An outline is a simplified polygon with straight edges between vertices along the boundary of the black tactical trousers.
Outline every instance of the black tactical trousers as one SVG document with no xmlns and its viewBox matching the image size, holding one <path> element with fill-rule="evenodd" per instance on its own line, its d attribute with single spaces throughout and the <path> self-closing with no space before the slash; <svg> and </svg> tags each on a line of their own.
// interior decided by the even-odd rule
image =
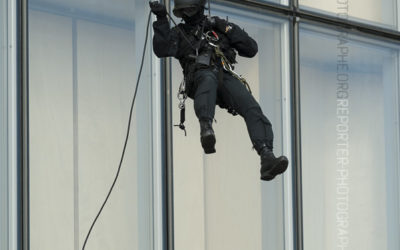
<svg viewBox="0 0 400 250">
<path fill-rule="evenodd" d="M 266 146 L 272 150 L 273 146 L 273 135 L 272 126 L 269 120 L 264 115 L 258 103 L 241 82 L 229 73 L 224 71 L 221 77 L 219 70 L 215 68 L 212 69 L 200 69 L 195 72 L 194 77 L 194 85 L 193 96 L 195 113 L 199 120 L 213 120 L 215 113 L 215 108 L 216 104 L 233 112 L 233 110 L 243 117 L 247 126 L 249 135 L 254 147 L 259 154 L 262 147 Z M 219 82 L 222 76 L 222 82 L 220 84 Z"/>
</svg>

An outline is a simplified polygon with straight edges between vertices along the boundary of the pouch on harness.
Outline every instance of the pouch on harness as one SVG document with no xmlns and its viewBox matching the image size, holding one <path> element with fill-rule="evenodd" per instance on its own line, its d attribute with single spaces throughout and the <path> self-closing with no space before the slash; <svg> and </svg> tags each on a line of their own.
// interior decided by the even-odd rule
<svg viewBox="0 0 400 250">
<path fill-rule="evenodd" d="M 199 68 L 209 67 L 215 65 L 219 67 L 218 84 L 222 84 L 223 80 L 223 71 L 229 72 L 233 76 L 245 85 L 250 94 L 252 93 L 250 87 L 245 78 L 244 78 L 233 70 L 234 68 L 231 62 L 235 60 L 233 59 L 229 60 L 227 56 L 223 52 L 219 45 L 220 39 L 218 35 L 215 31 L 211 30 L 204 33 L 204 22 L 199 33 L 199 29 L 197 29 L 193 35 L 198 39 L 195 46 L 190 46 L 196 50 L 196 55 L 188 55 L 186 60 L 189 60 L 193 62 L 186 62 L 184 66 L 184 78 L 180 85 L 177 96 L 178 96 L 180 113 L 180 124 L 174 125 L 185 131 L 185 137 L 186 135 L 186 131 L 184 123 L 185 121 L 185 102 L 191 91 L 187 89 L 187 83 L 193 84 L 192 80 L 194 72 Z M 229 113 L 233 115 L 237 115 L 236 111 L 229 107 L 226 107 Z"/>
</svg>

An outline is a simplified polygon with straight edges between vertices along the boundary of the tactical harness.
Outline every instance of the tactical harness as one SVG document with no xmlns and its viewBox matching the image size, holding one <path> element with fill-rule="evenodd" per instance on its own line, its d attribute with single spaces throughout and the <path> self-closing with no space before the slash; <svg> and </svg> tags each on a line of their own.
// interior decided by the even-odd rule
<svg viewBox="0 0 400 250">
<path fill-rule="evenodd" d="M 196 51 L 196 56 L 191 55 L 187 56 L 195 59 L 195 63 L 201 65 L 210 66 L 212 54 L 206 52 L 199 55 L 199 51 L 204 40 L 206 40 L 208 45 L 213 49 L 211 49 L 215 54 L 218 59 L 219 57 L 220 64 L 219 71 L 218 84 L 223 84 L 223 70 L 230 73 L 234 77 L 244 84 L 249 93 L 252 94 L 250 87 L 246 79 L 234 71 L 234 67 L 222 51 L 218 43 L 220 39 L 218 35 L 215 31 L 209 31 L 204 34 L 204 23 L 203 23 L 200 34 L 202 34 L 199 40 L 194 47 L 190 42 L 185 35 L 185 39 Z M 186 77 L 182 80 L 178 90 L 177 97 L 179 101 L 180 117 L 180 124 L 173 126 L 177 126 L 185 132 L 185 136 L 187 135 L 184 123 L 185 121 L 185 102 L 188 96 L 186 86 L 186 78 Z M 237 115 L 237 112 L 231 108 L 228 108 L 228 112 L 233 115 Z M 184 35 L 182 31 L 180 32 Z M 198 33 L 198 30 L 195 32 Z"/>
</svg>

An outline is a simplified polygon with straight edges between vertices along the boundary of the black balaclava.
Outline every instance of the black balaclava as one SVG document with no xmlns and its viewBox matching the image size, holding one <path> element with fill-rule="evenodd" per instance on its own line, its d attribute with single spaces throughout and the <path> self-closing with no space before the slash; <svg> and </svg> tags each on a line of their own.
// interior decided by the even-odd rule
<svg viewBox="0 0 400 250">
<path fill-rule="evenodd" d="M 200 24 L 204 19 L 205 18 L 204 11 L 204 7 L 201 7 L 197 12 L 197 13 L 192 16 L 188 17 L 190 16 L 183 15 L 182 17 L 186 24 L 188 24 L 192 26 Z"/>
</svg>

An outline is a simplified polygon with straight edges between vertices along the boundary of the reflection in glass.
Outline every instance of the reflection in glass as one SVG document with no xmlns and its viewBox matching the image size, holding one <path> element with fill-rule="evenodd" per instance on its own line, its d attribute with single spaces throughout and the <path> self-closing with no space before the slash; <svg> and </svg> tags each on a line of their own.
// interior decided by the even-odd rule
<svg viewBox="0 0 400 250">
<path fill-rule="evenodd" d="M 81 249 L 86 234 L 109 189 L 117 169 L 125 137 L 128 116 L 144 41 L 145 28 L 149 4 L 145 1 L 117 1 L 97 0 L 93 1 L 29 0 L 29 18 L 30 114 L 30 245 L 32 250 L 62 250 Z M 91 249 L 152 249 L 152 134 L 152 111 L 150 59 L 148 51 L 132 121 L 131 133 L 120 177 L 112 195 L 93 231 L 87 245 Z"/>
<path fill-rule="evenodd" d="M 398 92 L 399 80 L 398 76 L 399 70 L 398 60 L 399 46 L 371 40 L 338 31 L 317 29 L 302 25 L 300 35 L 300 62 L 302 153 L 304 248 L 309 250 L 330 249 L 399 249 L 400 216 L 399 197 L 399 105 Z"/>
<path fill-rule="evenodd" d="M 327 0 L 323 1 L 319 0 L 299 0 L 299 5 L 303 8 L 315 10 L 326 14 L 333 15 L 340 18 L 356 20 L 357 21 L 369 23 L 393 29 L 397 27 L 397 1 L 393 0 L 350 0 L 352 1 L 344 0 Z"/>
<path fill-rule="evenodd" d="M 200 142 L 200 132 L 199 123 L 194 113 L 192 100 L 188 99 L 186 103 L 186 120 L 187 138 L 180 129 L 175 128 L 173 136 L 174 156 L 174 207 L 175 249 L 179 250 L 190 249 L 230 249 L 234 250 L 245 249 L 263 250 L 272 249 L 285 249 L 286 239 L 291 235 L 284 235 L 288 225 L 285 215 L 290 208 L 287 197 L 290 180 L 280 177 L 269 183 L 260 181 L 259 170 L 260 166 L 259 157 L 252 147 L 243 118 L 238 116 L 234 117 L 217 106 L 214 126 L 217 142 L 216 147 L 217 153 L 212 155 L 204 155 Z M 275 135 L 274 147 L 277 154 L 290 154 L 287 129 L 290 122 L 285 118 L 288 114 L 287 73 L 285 51 L 286 42 L 285 21 L 234 9 L 227 6 L 214 5 L 211 14 L 223 17 L 229 16 L 229 20 L 243 28 L 258 42 L 259 52 L 254 58 L 239 57 L 235 70 L 244 76 L 250 84 L 254 95 L 259 102 L 265 114 L 272 122 Z M 182 75 L 180 65 L 174 58 L 172 72 L 173 91 L 177 91 Z M 173 121 L 179 122 L 178 100 L 173 98 Z M 284 177 L 289 178 L 289 170 Z"/>
<path fill-rule="evenodd" d="M 286 5 L 288 5 L 288 0 L 262 0 L 262 1 L 274 3 Z"/>
</svg>

